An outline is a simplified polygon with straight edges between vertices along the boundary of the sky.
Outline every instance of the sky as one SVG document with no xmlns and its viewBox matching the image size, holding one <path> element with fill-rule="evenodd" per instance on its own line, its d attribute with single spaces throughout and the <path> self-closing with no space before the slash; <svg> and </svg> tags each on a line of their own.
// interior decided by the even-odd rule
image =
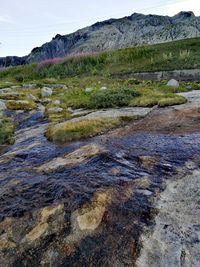
<svg viewBox="0 0 200 267">
<path fill-rule="evenodd" d="M 200 16 L 200 0 L 103 0 L 99 1 L 89 0 L 9 0 L 0 0 L 0 57 L 13 55 L 20 56 L 28 54 L 35 47 L 40 46 L 44 43 L 49 41 L 57 34 L 62 34 L 64 35 L 75 31 L 79 29 L 90 25 L 96 22 L 111 18 L 118 18 L 130 15 L 136 12 L 146 14 L 168 15 L 172 16 L 181 11 L 193 11 L 195 15 Z"/>
</svg>

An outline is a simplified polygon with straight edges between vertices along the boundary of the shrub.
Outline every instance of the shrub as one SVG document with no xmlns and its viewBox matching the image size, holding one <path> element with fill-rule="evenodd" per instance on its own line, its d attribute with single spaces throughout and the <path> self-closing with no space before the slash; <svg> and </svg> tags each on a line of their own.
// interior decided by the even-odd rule
<svg viewBox="0 0 200 267">
<path fill-rule="evenodd" d="M 116 107 L 127 106 L 132 98 L 140 95 L 139 92 L 136 91 L 132 89 L 124 88 L 123 88 L 116 90 L 116 89 L 104 91 L 98 91 L 92 94 L 90 100 L 89 106 L 92 108 L 105 108 Z"/>
<path fill-rule="evenodd" d="M 180 50 L 180 51 L 179 55 L 180 59 L 184 60 L 190 57 L 190 50 Z"/>
</svg>

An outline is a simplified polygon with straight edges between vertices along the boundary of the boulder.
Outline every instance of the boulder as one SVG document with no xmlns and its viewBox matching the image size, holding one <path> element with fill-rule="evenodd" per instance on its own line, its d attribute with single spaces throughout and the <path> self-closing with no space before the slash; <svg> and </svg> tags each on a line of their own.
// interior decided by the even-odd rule
<svg viewBox="0 0 200 267">
<path fill-rule="evenodd" d="M 35 84 L 24 84 L 23 83 L 22 88 L 27 89 L 34 89 L 38 86 Z"/>
<path fill-rule="evenodd" d="M 102 91 L 107 90 L 107 87 L 103 86 L 105 87 L 101 87 L 100 90 Z"/>
<path fill-rule="evenodd" d="M 61 101 L 60 103 L 60 100 L 54 100 L 52 103 L 56 105 L 60 105 Z"/>
<path fill-rule="evenodd" d="M 85 92 L 92 92 L 94 90 L 91 88 L 87 88 L 86 87 Z"/>
<path fill-rule="evenodd" d="M 0 111 L 1 111 L 6 109 L 6 105 L 5 105 L 4 101 L 0 100 Z"/>
<path fill-rule="evenodd" d="M 48 97 L 52 96 L 53 90 L 52 89 L 47 87 L 43 87 L 41 91 L 42 98 L 43 97 Z"/>
<path fill-rule="evenodd" d="M 179 87 L 179 82 L 177 80 L 173 79 L 172 79 L 168 81 L 167 86 L 174 87 Z"/>
</svg>

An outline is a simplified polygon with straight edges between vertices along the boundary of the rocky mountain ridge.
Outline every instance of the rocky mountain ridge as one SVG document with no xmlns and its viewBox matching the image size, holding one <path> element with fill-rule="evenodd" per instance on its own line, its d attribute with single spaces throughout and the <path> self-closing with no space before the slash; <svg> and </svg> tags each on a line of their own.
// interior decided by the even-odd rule
<svg viewBox="0 0 200 267">
<path fill-rule="evenodd" d="M 150 15 L 146 15 L 135 13 L 129 16 L 119 19 L 110 19 L 102 22 L 98 22 L 88 27 L 79 30 L 73 33 L 66 35 L 57 34 L 52 40 L 39 47 L 34 48 L 29 55 L 22 57 L 10 57 L 0 58 L 0 67 L 14 66 L 22 64 L 32 63 L 54 58 L 64 57 L 71 54 L 94 52 L 104 51 L 112 49 L 131 47 L 146 44 L 154 44 L 167 42 L 189 38 L 200 37 L 200 17 L 196 17 L 193 12 L 189 11 L 187 12 L 181 12 L 172 17 L 166 16 Z"/>
</svg>

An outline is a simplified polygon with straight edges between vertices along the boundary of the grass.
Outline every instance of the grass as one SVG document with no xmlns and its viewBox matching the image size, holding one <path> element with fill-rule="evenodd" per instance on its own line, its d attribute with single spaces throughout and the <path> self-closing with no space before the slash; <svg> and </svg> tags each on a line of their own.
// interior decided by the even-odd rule
<svg viewBox="0 0 200 267">
<path fill-rule="evenodd" d="M 46 133 L 47 138 L 52 141 L 56 142 L 60 142 L 62 143 L 71 141 L 78 140 L 97 135 L 101 133 L 109 130 L 121 124 L 122 120 L 119 118 L 106 118 L 104 119 L 95 119 L 85 120 L 74 122 L 66 122 L 58 124 L 50 125 Z"/>
<path fill-rule="evenodd" d="M 65 104 L 62 104 L 58 105 L 50 103 L 50 104 L 47 105 L 45 109 L 45 116 L 47 117 L 48 121 L 52 123 L 52 122 L 57 123 L 64 121 L 71 118 L 71 114 L 69 110 L 67 108 Z"/>
<path fill-rule="evenodd" d="M 6 117 L 0 119 L 0 145 L 7 144 L 12 144 L 13 142 L 12 135 L 13 137 L 14 129 L 14 124 L 12 119 L 8 118 L 4 118 Z"/>
<path fill-rule="evenodd" d="M 156 105 L 160 106 L 160 107 L 176 105 L 183 104 L 187 102 L 187 101 L 184 97 L 170 93 L 165 93 L 151 92 L 149 93 L 143 94 L 143 95 L 132 100 L 131 101 L 129 105 L 129 106 L 136 107 L 152 107 Z"/>
<path fill-rule="evenodd" d="M 37 108 L 37 104 L 36 103 L 32 101 L 22 100 L 15 101 L 13 100 L 9 100 L 8 102 L 7 100 L 6 106 L 8 109 L 13 110 L 23 110 L 27 111 L 32 110 Z"/>
<path fill-rule="evenodd" d="M 122 49 L 99 53 L 91 55 L 69 57 L 55 64 L 33 64 L 14 67 L 10 67 L 0 71 L 0 79 L 6 81 L 6 79 L 10 78 L 12 82 L 17 82 L 22 83 L 33 80 L 37 81 L 43 79 L 62 79 L 79 76 L 90 76 L 109 77 L 121 75 L 130 75 L 134 72 L 153 71 L 167 70 L 200 68 L 200 38 L 193 38 L 161 44 Z"/>
</svg>

